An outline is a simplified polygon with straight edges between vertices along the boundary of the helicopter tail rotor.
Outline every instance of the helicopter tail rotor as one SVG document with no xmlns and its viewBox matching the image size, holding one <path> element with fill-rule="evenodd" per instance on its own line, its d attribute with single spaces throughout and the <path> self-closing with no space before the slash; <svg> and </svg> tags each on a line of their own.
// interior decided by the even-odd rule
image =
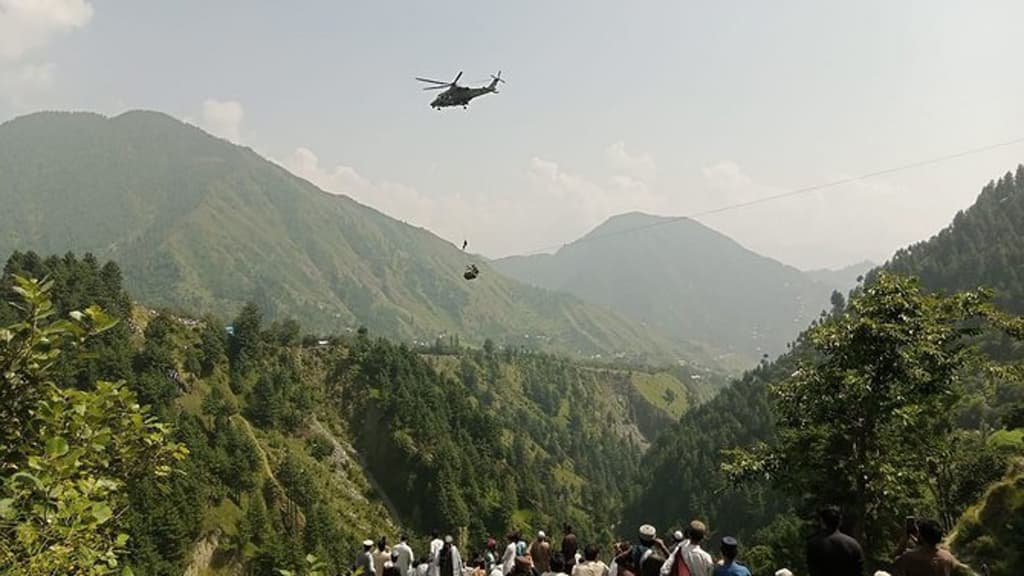
<svg viewBox="0 0 1024 576">
<path fill-rule="evenodd" d="M 499 70 L 496 75 L 490 75 L 492 81 L 489 87 L 491 91 L 497 93 L 497 84 L 506 82 L 501 77 L 501 71 Z"/>
</svg>

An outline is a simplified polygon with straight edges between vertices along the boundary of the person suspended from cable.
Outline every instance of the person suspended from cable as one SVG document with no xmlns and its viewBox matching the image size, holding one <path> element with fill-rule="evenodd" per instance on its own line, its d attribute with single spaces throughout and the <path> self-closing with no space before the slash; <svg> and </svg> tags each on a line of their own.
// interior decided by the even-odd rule
<svg viewBox="0 0 1024 576">
<path fill-rule="evenodd" d="M 464 240 L 462 247 L 462 250 L 465 251 L 468 245 L 468 240 Z"/>
<path fill-rule="evenodd" d="M 474 264 L 470 264 L 472 265 L 467 266 L 463 276 L 467 280 L 472 280 L 477 278 L 479 274 L 479 270 Z"/>
</svg>

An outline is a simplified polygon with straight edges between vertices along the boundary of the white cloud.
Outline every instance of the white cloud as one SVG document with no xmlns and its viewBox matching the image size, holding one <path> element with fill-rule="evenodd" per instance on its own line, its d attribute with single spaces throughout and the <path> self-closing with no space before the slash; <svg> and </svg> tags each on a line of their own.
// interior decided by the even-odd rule
<svg viewBox="0 0 1024 576">
<path fill-rule="evenodd" d="M 0 92 L 15 109 L 27 108 L 33 98 L 48 91 L 54 83 L 54 73 L 55 65 L 51 63 L 39 64 L 0 65 Z"/>
<path fill-rule="evenodd" d="M 656 163 L 649 154 L 632 155 L 627 152 L 623 141 L 619 141 L 606 148 L 606 157 L 612 169 L 619 174 L 624 174 L 640 181 L 650 183 L 656 180 L 657 172 Z"/>
<path fill-rule="evenodd" d="M 465 238 L 470 241 L 470 250 L 494 256 L 510 254 L 525 250 L 558 246 L 583 234 L 612 215 L 633 210 L 658 211 L 664 199 L 655 194 L 647 180 L 654 172 L 653 163 L 642 157 L 632 163 L 612 167 L 618 172 L 606 181 L 600 182 L 567 170 L 550 160 L 534 156 L 523 169 L 524 186 L 515 194 L 496 196 L 483 189 L 468 194 L 427 192 L 404 184 L 367 178 L 349 165 L 324 166 L 315 152 L 300 146 L 279 163 L 293 173 L 308 180 L 327 192 L 345 195 L 401 220 L 424 227 L 456 244 Z M 614 145 L 608 151 L 624 150 Z"/>
<path fill-rule="evenodd" d="M 358 173 L 353 167 L 341 164 L 330 167 L 321 166 L 318 156 L 309 148 L 299 147 L 283 160 L 277 162 L 292 173 L 311 182 L 323 190 L 332 194 L 345 195 L 403 221 L 425 227 L 438 234 L 454 241 L 456 237 L 451 225 L 454 218 L 445 217 L 449 210 L 468 213 L 469 209 L 458 204 L 457 199 L 429 198 L 420 193 L 416 188 L 399 183 L 371 180 Z"/>
<path fill-rule="evenodd" d="M 244 108 L 240 102 L 234 100 L 222 101 L 208 98 L 202 105 L 201 125 L 211 133 L 237 144 L 242 143 L 241 128 L 244 117 Z"/>
<path fill-rule="evenodd" d="M 574 230 L 578 236 L 613 215 L 634 210 L 655 211 L 663 206 L 664 200 L 655 193 L 648 184 L 629 175 L 614 175 L 606 182 L 598 183 L 578 174 L 566 171 L 555 162 L 535 157 L 531 161 L 527 171 L 529 185 L 527 195 L 517 199 L 517 204 L 525 210 L 523 223 L 527 229 L 538 213 L 546 213 L 554 216 L 554 228 L 549 230 L 563 233 L 567 230 Z"/>
<path fill-rule="evenodd" d="M 0 98 L 19 110 L 31 107 L 36 98 L 50 90 L 54 83 L 55 65 L 51 62 L 25 61 L 32 51 L 42 51 L 56 37 L 87 25 L 93 16 L 93 6 L 85 0 L 0 0 Z"/>
<path fill-rule="evenodd" d="M 922 215 L 930 209 L 920 205 L 920 199 L 904 187 L 878 180 L 862 180 L 789 197 L 699 217 L 701 221 L 728 235 L 755 251 L 805 269 L 838 266 L 868 257 L 877 260 L 884 260 L 895 247 L 905 245 L 924 237 L 941 227 L 950 215 L 943 206 L 925 218 L 915 218 L 913 223 L 907 223 L 906 214 Z M 793 189 L 759 183 L 734 162 L 722 161 L 702 169 L 704 184 L 701 193 L 691 196 L 687 212 L 700 212 L 786 193 Z M 825 181 L 845 180 L 849 175 L 837 175 Z"/>
<path fill-rule="evenodd" d="M 31 50 L 44 47 L 56 36 L 84 26 L 90 21 L 93 15 L 93 6 L 85 0 L 0 0 L 0 58 L 11 60 L 18 60 Z"/>
</svg>

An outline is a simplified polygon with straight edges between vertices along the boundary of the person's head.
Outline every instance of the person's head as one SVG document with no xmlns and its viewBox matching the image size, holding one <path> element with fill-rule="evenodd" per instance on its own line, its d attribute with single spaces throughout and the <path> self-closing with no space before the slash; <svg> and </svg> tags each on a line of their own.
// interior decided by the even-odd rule
<svg viewBox="0 0 1024 576">
<path fill-rule="evenodd" d="M 542 542 L 546 540 L 546 535 L 544 531 L 538 531 L 536 538 L 538 542 Z"/>
<path fill-rule="evenodd" d="M 519 539 L 517 533 L 513 532 L 508 532 L 507 537 L 508 542 L 515 542 Z"/>
<path fill-rule="evenodd" d="M 707 533 L 707 528 L 705 524 L 697 519 L 690 522 L 687 528 L 687 534 L 689 539 L 693 545 L 696 545 L 703 541 Z"/>
<path fill-rule="evenodd" d="M 645 544 L 649 544 L 654 541 L 657 535 L 656 529 L 651 525 L 645 524 L 640 527 L 638 532 L 641 543 Z"/>
<path fill-rule="evenodd" d="M 483 558 L 476 558 L 474 561 L 474 567 L 478 569 L 484 569 L 486 565 L 486 563 Z"/>
<path fill-rule="evenodd" d="M 385 536 L 381 536 L 377 544 L 378 548 L 380 551 L 384 551 L 386 547 L 387 543 L 386 538 Z"/>
<path fill-rule="evenodd" d="M 822 528 L 829 532 L 833 532 L 839 529 L 842 522 L 842 515 L 840 509 L 836 506 L 827 506 L 819 510 L 818 517 Z"/>
<path fill-rule="evenodd" d="M 443 542 L 446 547 L 451 547 L 451 546 L 454 542 L 453 537 L 450 535 L 446 535 L 444 538 Z"/>
<path fill-rule="evenodd" d="M 403 543 L 407 543 L 408 539 L 408 535 L 403 533 L 400 537 L 400 542 Z"/>
<path fill-rule="evenodd" d="M 727 561 L 734 561 L 738 555 L 738 542 L 734 537 L 727 536 L 723 537 L 720 550 L 723 556 Z"/>
<path fill-rule="evenodd" d="M 599 549 L 596 545 L 590 544 L 585 547 L 584 552 L 584 559 L 587 561 L 592 562 L 597 560 L 599 553 Z"/>
<path fill-rule="evenodd" d="M 784 568 L 775 572 L 774 576 L 793 576 L 793 573 L 788 569 Z"/>
<path fill-rule="evenodd" d="M 497 545 L 496 539 L 492 538 L 488 538 L 487 543 L 487 549 L 492 551 L 496 549 Z"/>
<path fill-rule="evenodd" d="M 431 531 L 431 538 L 435 540 L 440 538 L 440 534 L 438 530 L 437 531 L 436 529 Z"/>
<path fill-rule="evenodd" d="M 936 521 L 932 519 L 926 519 L 918 521 L 918 530 L 921 541 L 926 545 L 932 547 L 937 547 L 941 542 L 944 535 L 944 531 L 941 525 Z"/>
<path fill-rule="evenodd" d="M 573 532 L 573 528 L 567 522 L 563 527 L 563 532 L 566 534 L 570 534 Z"/>
<path fill-rule="evenodd" d="M 368 540 L 363 541 L 362 546 L 363 544 L 364 551 L 369 551 L 373 548 L 374 544 L 375 543 L 371 540 L 367 539 Z"/>
<path fill-rule="evenodd" d="M 560 573 L 564 572 L 566 564 L 565 559 L 561 552 L 559 552 L 552 555 L 549 562 L 551 571 L 556 573 Z"/>
</svg>

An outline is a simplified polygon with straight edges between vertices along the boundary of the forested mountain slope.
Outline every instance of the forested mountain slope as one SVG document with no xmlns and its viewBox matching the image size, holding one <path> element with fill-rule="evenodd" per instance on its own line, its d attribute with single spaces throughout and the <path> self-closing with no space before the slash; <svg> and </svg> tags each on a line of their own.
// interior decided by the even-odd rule
<svg viewBox="0 0 1024 576">
<path fill-rule="evenodd" d="M 776 356 L 794 336 L 827 306 L 832 287 L 814 281 L 799 270 L 754 253 L 729 238 L 693 220 L 668 218 L 636 213 L 617 215 L 553 255 L 515 256 L 493 262 L 496 268 L 512 277 L 537 286 L 569 292 L 591 302 L 602 304 L 678 338 L 705 341 L 754 362 L 766 353 Z"/>
<path fill-rule="evenodd" d="M 775 443 L 776 435 L 775 419 L 767 385 L 793 377 L 801 359 L 809 359 L 814 352 L 801 335 L 789 353 L 746 374 L 711 401 L 686 414 L 674 428 L 660 437 L 644 457 L 638 477 L 642 488 L 626 509 L 626 523 L 649 521 L 661 526 L 703 514 L 712 520 L 717 534 L 734 532 L 762 541 L 785 531 L 788 520 L 776 514 L 796 505 L 763 487 L 730 488 L 719 466 L 727 459 L 725 451 L 762 442 Z M 998 181 L 985 186 L 975 205 L 957 216 L 952 224 L 933 238 L 897 253 L 882 269 L 920 276 L 926 289 L 947 292 L 987 285 L 996 289 L 995 302 L 1009 311 L 1020 312 L 1024 296 L 1024 284 L 1020 279 L 1024 239 L 1024 168 L 1018 168 L 1016 175 L 1009 173 Z M 958 410 L 956 422 L 965 430 L 981 434 L 1004 427 L 1022 426 L 1018 415 L 1024 405 L 1024 387 L 1010 379 L 998 379 L 984 386 L 968 379 L 968 395 Z M 986 339 L 986 349 L 1000 359 L 1015 360 L 1024 358 L 1021 343 L 1004 339 Z M 798 529 L 788 531 L 798 539 L 807 535 Z M 877 271 L 869 275 L 869 282 L 877 278 Z M 833 313 L 841 313 L 842 301 Z"/>
<path fill-rule="evenodd" d="M 15 119 L 0 126 L 0 256 L 16 250 L 34 250 L 40 253 L 87 252 L 118 261 L 133 297 L 152 305 L 230 316 L 246 301 L 255 301 L 270 318 L 296 317 L 311 331 L 338 333 L 364 325 L 379 334 L 402 340 L 432 341 L 439 333 L 454 334 L 478 344 L 488 337 L 501 344 L 539 347 L 587 356 L 596 354 L 708 361 L 702 347 L 668 339 L 596 305 L 508 280 L 477 260 L 483 274 L 473 283 L 462 279 L 463 268 L 473 259 L 428 231 L 401 223 L 344 196 L 329 195 L 255 154 L 160 113 L 130 112 L 111 118 L 85 113 L 40 113 Z"/>
<path fill-rule="evenodd" d="M 55 366 L 61 383 L 75 386 L 101 379 L 122 379 L 156 415 L 174 425 L 175 437 L 191 451 L 166 493 L 147 481 L 131 487 L 128 514 L 130 563 L 138 574 L 181 574 L 185 565 L 217 571 L 245 565 L 254 574 L 275 574 L 272 568 L 296 568 L 309 551 L 336 570 L 347 569 L 360 540 L 410 530 L 419 551 L 425 550 L 424 536 L 433 528 L 453 532 L 471 551 L 479 548 L 487 534 L 501 534 L 510 529 L 554 531 L 565 520 L 574 523 L 582 538 L 607 540 L 646 444 L 710 392 L 707 376 L 679 366 L 668 372 L 586 365 L 545 354 L 486 345 L 478 351 L 443 342 L 419 350 L 361 333 L 322 344 L 314 337 L 304 337 L 294 320 L 265 323 L 257 306 L 247 304 L 233 321 L 234 336 L 226 335 L 223 321 L 209 315 L 199 320 L 175 314 L 131 307 L 116 264 L 71 256 L 41 258 L 31 253 L 16 253 L 7 263 L 0 284 L 3 302 L 12 300 L 12 274 L 54 279 L 52 293 L 58 317 L 97 301 L 107 307 L 121 323 L 88 346 L 93 357 L 69 357 Z M 0 327 L 15 321 L 20 311 L 0 303 Z"/>
<path fill-rule="evenodd" d="M 899 250 L 883 268 L 891 271 L 918 275 L 929 288 L 946 292 L 984 286 L 995 289 L 997 302 L 1006 310 L 1016 313 L 1024 313 L 1024 164 L 1017 168 L 1016 173 L 1008 172 L 1001 178 L 986 185 L 972 207 L 956 215 L 951 224 L 929 240 Z"/>
</svg>

